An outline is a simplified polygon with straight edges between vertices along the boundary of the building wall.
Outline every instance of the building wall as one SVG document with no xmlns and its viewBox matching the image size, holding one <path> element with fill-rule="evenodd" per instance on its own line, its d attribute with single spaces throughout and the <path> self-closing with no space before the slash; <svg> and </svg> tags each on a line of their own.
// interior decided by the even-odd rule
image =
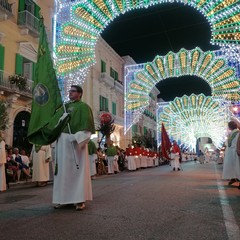
<svg viewBox="0 0 240 240">
<path fill-rule="evenodd" d="M 14 121 L 18 113 L 22 111 L 31 112 L 31 90 L 29 90 L 29 94 L 19 91 L 19 89 L 14 89 L 7 83 L 9 75 L 15 75 L 16 58 L 16 54 L 19 54 L 33 62 L 33 63 L 37 61 L 37 53 L 39 37 L 32 34 L 24 28 L 20 28 L 18 25 L 18 21 L 19 1 L 14 0 L 10 0 L 7 2 L 13 3 L 12 8 L 12 16 L 10 16 L 6 19 L 1 18 L 0 25 L 0 43 L 4 48 L 5 52 L 4 57 L 4 67 L 1 71 L 1 80 L 0 89 L 0 99 L 6 101 L 8 104 L 9 124 L 9 128 L 5 132 L 5 139 L 7 144 L 13 146 L 13 131 Z M 54 9 L 54 0 L 36 0 L 35 2 L 41 9 L 41 13 L 44 18 L 44 23 L 46 27 L 47 32 L 51 32 L 52 28 L 52 20 Z M 32 79 L 28 79 L 30 84 Z"/>
<path fill-rule="evenodd" d="M 83 101 L 87 102 L 92 108 L 95 121 L 96 128 L 98 128 L 100 123 L 99 118 L 100 110 L 100 95 L 108 99 L 108 110 L 112 115 L 112 102 L 116 102 L 116 115 L 114 116 L 115 120 L 114 124 L 115 126 L 115 130 L 111 137 L 114 142 L 114 144 L 120 146 L 121 148 L 125 148 L 125 139 L 123 133 L 124 116 L 123 118 L 124 110 L 124 94 L 123 90 L 124 74 L 124 67 L 125 61 L 101 38 L 97 41 L 96 50 L 96 64 L 91 67 L 86 80 L 83 85 L 84 94 L 83 95 Z M 118 73 L 118 84 L 110 75 L 110 66 Z M 101 78 L 101 59 L 106 63 L 106 73 L 104 73 L 105 77 Z M 116 83 L 122 91 L 117 90 Z M 97 139 L 95 139 L 96 144 Z"/>
</svg>

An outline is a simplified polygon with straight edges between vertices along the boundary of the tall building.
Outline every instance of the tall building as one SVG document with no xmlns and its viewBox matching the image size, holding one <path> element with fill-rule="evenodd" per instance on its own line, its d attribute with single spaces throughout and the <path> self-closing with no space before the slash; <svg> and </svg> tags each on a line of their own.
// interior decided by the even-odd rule
<svg viewBox="0 0 240 240">
<path fill-rule="evenodd" d="M 6 143 L 9 145 L 27 149 L 29 151 L 31 147 L 26 138 L 31 109 L 32 89 L 32 82 L 34 79 L 34 73 L 36 65 L 39 36 L 39 20 L 40 14 L 43 16 L 50 43 L 52 41 L 51 37 L 52 27 L 52 20 L 54 12 L 54 0 L 1 0 L 0 3 L 0 99 L 8 103 L 9 127 L 5 133 Z"/>
</svg>

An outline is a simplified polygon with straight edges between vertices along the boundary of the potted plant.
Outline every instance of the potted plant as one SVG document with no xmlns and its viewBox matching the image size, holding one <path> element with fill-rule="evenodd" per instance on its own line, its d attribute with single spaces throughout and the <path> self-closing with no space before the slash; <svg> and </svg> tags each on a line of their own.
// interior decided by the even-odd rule
<svg viewBox="0 0 240 240">
<path fill-rule="evenodd" d="M 9 80 L 11 84 L 15 84 L 19 89 L 20 90 L 26 90 L 27 84 L 27 78 L 21 75 L 18 75 L 17 74 L 9 76 Z"/>
</svg>

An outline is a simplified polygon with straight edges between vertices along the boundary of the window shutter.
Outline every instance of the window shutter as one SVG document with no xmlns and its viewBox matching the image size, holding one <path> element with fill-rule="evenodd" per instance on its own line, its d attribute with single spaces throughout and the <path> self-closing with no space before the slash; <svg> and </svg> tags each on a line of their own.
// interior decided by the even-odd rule
<svg viewBox="0 0 240 240">
<path fill-rule="evenodd" d="M 36 4 L 34 4 L 34 16 L 38 18 L 39 20 L 40 16 L 40 12 L 41 8 Z"/>
<path fill-rule="evenodd" d="M 104 110 L 109 111 L 108 103 L 108 99 L 106 97 L 106 109 Z"/>
<path fill-rule="evenodd" d="M 23 71 L 23 57 L 21 55 L 17 54 L 16 55 L 15 69 L 15 73 L 19 75 L 22 75 Z"/>
<path fill-rule="evenodd" d="M 0 70 L 4 70 L 4 61 L 5 51 L 5 47 L 1 45 L 0 46 Z"/>
<path fill-rule="evenodd" d="M 25 0 L 19 0 L 18 11 L 19 12 L 26 10 L 25 9 Z"/>
</svg>

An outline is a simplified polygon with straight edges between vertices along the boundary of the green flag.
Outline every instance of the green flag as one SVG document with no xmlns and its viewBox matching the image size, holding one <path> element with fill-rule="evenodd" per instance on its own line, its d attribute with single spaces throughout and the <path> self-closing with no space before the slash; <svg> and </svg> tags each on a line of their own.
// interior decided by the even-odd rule
<svg viewBox="0 0 240 240">
<path fill-rule="evenodd" d="M 28 139 L 30 143 L 42 145 L 46 145 L 54 141 L 59 134 L 58 133 L 65 127 L 61 125 L 56 128 L 57 124 L 52 123 L 52 127 L 51 130 L 48 126 L 56 111 L 62 104 L 62 101 L 60 92 L 55 71 L 53 67 L 53 62 L 50 53 L 48 45 L 46 31 L 43 23 L 43 19 L 40 19 L 40 39 L 39 43 L 37 61 L 34 81 L 33 86 L 33 90 L 32 109 L 30 121 L 28 131 Z M 55 138 L 52 133 L 53 129 L 57 132 L 57 136 Z M 59 116 L 64 113 L 63 108 L 58 114 Z M 59 120 L 57 118 L 56 122 Z"/>
</svg>

